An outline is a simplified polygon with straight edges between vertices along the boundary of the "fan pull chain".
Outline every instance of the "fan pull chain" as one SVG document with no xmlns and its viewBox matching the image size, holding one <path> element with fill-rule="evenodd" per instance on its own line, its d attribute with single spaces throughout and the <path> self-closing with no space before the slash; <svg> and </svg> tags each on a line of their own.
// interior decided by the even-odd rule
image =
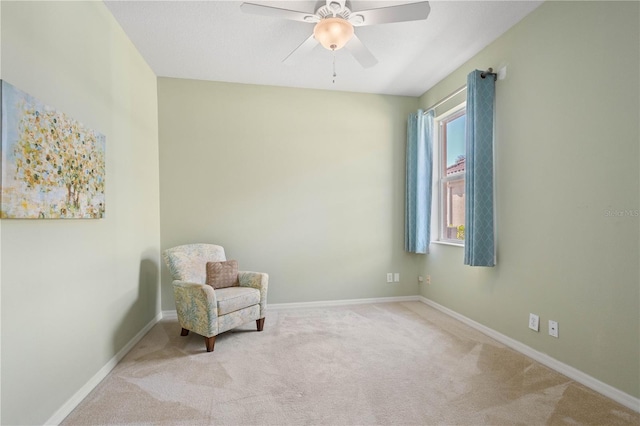
<svg viewBox="0 0 640 426">
<path fill-rule="evenodd" d="M 335 85 L 335 79 L 337 75 L 336 72 L 336 61 L 335 50 L 333 50 L 333 82 Z"/>
</svg>

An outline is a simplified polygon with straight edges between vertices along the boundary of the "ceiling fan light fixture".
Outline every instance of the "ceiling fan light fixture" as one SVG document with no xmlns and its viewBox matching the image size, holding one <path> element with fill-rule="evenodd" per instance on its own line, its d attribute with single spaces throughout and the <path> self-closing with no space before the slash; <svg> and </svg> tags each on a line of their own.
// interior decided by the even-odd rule
<svg viewBox="0 0 640 426">
<path fill-rule="evenodd" d="M 353 25 L 345 19 L 333 17 L 331 18 L 326 18 L 317 23 L 313 30 L 314 37 L 323 47 L 329 50 L 338 50 L 345 46 L 351 39 L 353 37 L 354 31 Z"/>
</svg>

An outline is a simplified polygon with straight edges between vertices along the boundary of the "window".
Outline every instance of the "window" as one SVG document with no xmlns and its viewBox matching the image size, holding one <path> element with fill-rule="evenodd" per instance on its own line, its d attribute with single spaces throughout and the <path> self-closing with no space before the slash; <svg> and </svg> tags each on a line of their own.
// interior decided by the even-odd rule
<svg viewBox="0 0 640 426">
<path fill-rule="evenodd" d="M 435 123 L 437 139 L 438 163 L 438 183 L 439 203 L 433 203 L 438 205 L 439 241 L 463 245 L 464 241 L 465 207 L 465 139 L 466 111 L 465 103 L 435 119 Z"/>
</svg>

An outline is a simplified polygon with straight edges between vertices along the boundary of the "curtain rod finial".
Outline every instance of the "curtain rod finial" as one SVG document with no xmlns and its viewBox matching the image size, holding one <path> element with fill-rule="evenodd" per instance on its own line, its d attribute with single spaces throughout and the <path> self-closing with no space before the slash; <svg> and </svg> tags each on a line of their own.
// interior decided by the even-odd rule
<svg viewBox="0 0 640 426">
<path fill-rule="evenodd" d="M 497 79 L 497 74 L 493 72 L 493 68 L 489 67 L 485 72 L 484 70 L 481 74 L 481 78 L 485 79 L 487 75 L 493 75 L 494 77 L 494 81 L 498 80 Z"/>
</svg>

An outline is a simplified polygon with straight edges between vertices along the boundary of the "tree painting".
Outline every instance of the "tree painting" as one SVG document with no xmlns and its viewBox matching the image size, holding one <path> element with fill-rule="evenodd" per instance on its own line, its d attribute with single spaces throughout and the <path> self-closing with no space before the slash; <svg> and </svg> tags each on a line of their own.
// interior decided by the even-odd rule
<svg viewBox="0 0 640 426">
<path fill-rule="evenodd" d="M 0 218 L 104 218 L 105 164 L 105 139 L 103 135 L 89 129 L 63 113 L 43 105 L 33 97 L 2 81 L 2 117 L 3 121 L 2 144 L 2 196 L 0 204 Z"/>
</svg>

